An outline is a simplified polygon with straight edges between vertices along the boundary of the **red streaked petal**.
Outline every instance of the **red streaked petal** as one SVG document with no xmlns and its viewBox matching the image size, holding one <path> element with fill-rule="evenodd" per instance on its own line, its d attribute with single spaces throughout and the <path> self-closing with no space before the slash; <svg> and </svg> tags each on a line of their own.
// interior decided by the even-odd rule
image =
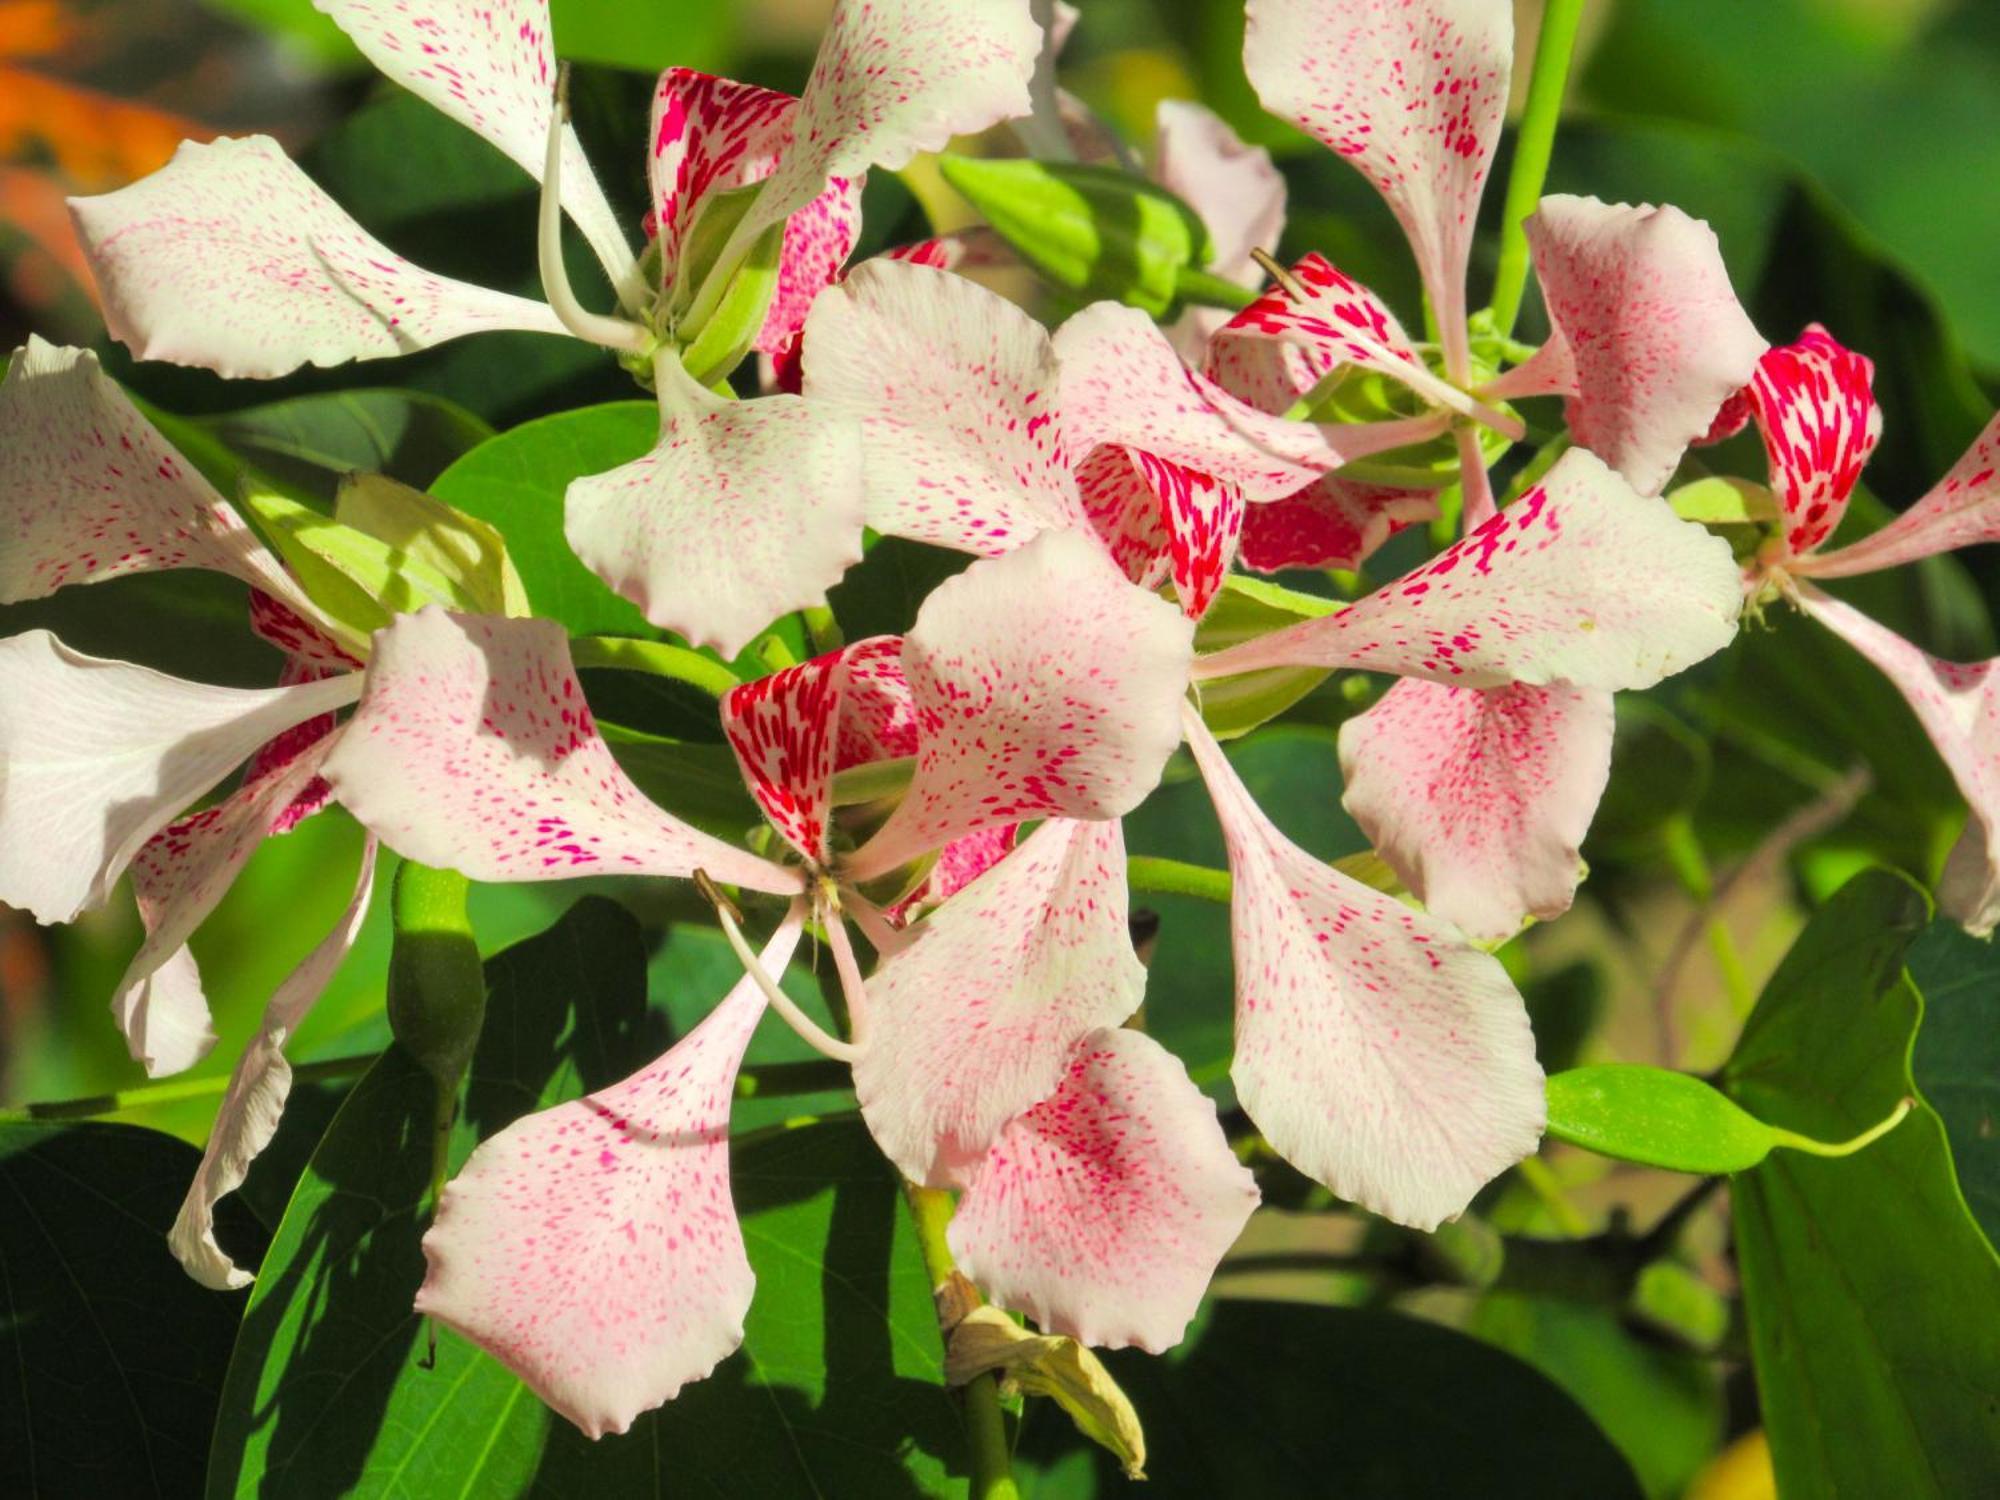
<svg viewBox="0 0 2000 1500">
<path fill-rule="evenodd" d="M 1942 479 L 1917 502 L 1883 528 L 1852 545 L 1833 552 L 1796 560 L 1791 570 L 1826 577 L 1850 576 L 1896 566 L 1966 546 L 2000 540 L 2000 416 L 1996 416 Z"/>
<path fill-rule="evenodd" d="M 1882 415 L 1872 393 L 1873 362 L 1841 345 L 1815 323 L 1793 345 L 1769 349 L 1759 361 L 1746 392 L 1764 440 L 1773 487 L 1783 509 L 1785 545 L 1794 556 L 1811 552 L 1833 533 L 1845 513 L 1848 500 L 1881 434 Z"/>
<path fill-rule="evenodd" d="M 1430 519 L 1436 512 L 1436 492 L 1367 484 L 1328 477 L 1284 499 L 1247 508 L 1243 521 L 1239 557 L 1245 567 L 1268 574 L 1289 568 L 1356 569 L 1403 526 Z"/>
</svg>

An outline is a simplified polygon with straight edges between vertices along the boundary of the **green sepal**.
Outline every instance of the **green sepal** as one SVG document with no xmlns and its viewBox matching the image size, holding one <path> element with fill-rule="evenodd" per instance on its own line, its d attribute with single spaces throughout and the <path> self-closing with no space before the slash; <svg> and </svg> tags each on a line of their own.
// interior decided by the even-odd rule
<svg viewBox="0 0 2000 1500">
<path fill-rule="evenodd" d="M 1695 481 L 1669 492 L 1666 497 L 1675 514 L 1686 520 L 1712 526 L 1759 525 L 1777 520 L 1779 512 L 1774 493 L 1766 486 L 1731 476 L 1714 476 Z"/>
<path fill-rule="evenodd" d="M 761 183 L 711 196 L 705 203 L 685 243 L 669 300 L 673 322 L 672 335 L 682 346 L 682 364 L 692 378 L 707 386 L 725 377 L 744 357 L 761 329 L 777 287 L 785 226 L 783 220 L 762 231 L 739 261 L 725 267 L 719 263 L 736 228 L 757 199 Z M 708 280 L 721 273 L 729 278 L 712 311 L 696 326 L 685 326 L 680 320 L 702 300 Z"/>
<path fill-rule="evenodd" d="M 457 606 L 469 612 L 524 617 L 531 613 L 523 584 L 508 554 L 504 536 L 489 523 L 466 514 L 420 490 L 377 474 L 352 474 L 343 479 L 336 496 L 335 520 L 382 542 L 402 564 L 428 570 L 419 577 L 450 586 Z"/>
<path fill-rule="evenodd" d="M 1338 601 L 1318 598 L 1254 578 L 1230 574 L 1196 630 L 1196 650 L 1210 654 L 1308 619 L 1330 614 L 1341 607 Z M 1327 678 L 1327 669 L 1315 667 L 1279 667 L 1206 681 L 1200 687 L 1200 705 L 1204 721 L 1219 741 L 1239 737 L 1284 712 Z"/>
<path fill-rule="evenodd" d="M 1055 285 L 1087 300 L 1112 299 L 1161 317 L 1179 305 L 1184 271 L 1208 266 L 1216 254 L 1208 231 L 1196 211 L 1167 190 L 1116 168 L 1018 158 L 996 159 L 943 155 L 937 161 L 943 176 L 1035 271 Z"/>
</svg>

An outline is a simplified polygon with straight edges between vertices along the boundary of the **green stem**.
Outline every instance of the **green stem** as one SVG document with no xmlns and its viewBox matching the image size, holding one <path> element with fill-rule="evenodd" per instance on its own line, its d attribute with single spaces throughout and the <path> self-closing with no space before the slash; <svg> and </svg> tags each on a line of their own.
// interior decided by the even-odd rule
<svg viewBox="0 0 2000 1500">
<path fill-rule="evenodd" d="M 571 640 L 572 663 L 579 669 L 600 668 L 640 672 L 676 680 L 718 699 L 741 682 L 728 667 L 686 647 L 622 637 L 588 636 Z"/>
<path fill-rule="evenodd" d="M 1132 856 L 1127 859 L 1130 889 L 1165 894 L 1186 895 L 1224 904 L 1231 900 L 1232 880 L 1229 872 L 1168 858 L 1148 856 Z"/>
<path fill-rule="evenodd" d="M 1217 307 L 1235 311 L 1248 307 L 1257 300 L 1257 292 L 1203 270 L 1184 265 L 1175 271 L 1175 295 L 1181 303 Z"/>
<path fill-rule="evenodd" d="M 1827 1158 L 1838 1158 L 1852 1155 L 1894 1129 L 1910 1113 L 1915 1101 L 1906 1095 L 1884 1120 L 1848 1140 L 1834 1143 L 1822 1142 L 1779 1127 L 1769 1127 L 1777 1145 Z"/>
<path fill-rule="evenodd" d="M 1019 1492 L 1011 1473 L 1011 1452 L 996 1380 L 991 1373 L 978 1376 L 962 1388 L 972 1471 L 969 1500 L 1019 1500 Z M 955 1208 L 950 1192 L 905 1182 L 904 1192 L 917 1233 L 922 1262 L 934 1290 L 944 1287 L 957 1273 L 947 1240 L 947 1231 Z"/>
<path fill-rule="evenodd" d="M 1494 326 L 1502 336 L 1511 334 L 1522 303 L 1530 258 L 1523 221 L 1533 212 L 1541 196 L 1550 160 L 1584 0 L 1546 0 L 1526 104 L 1515 142 L 1515 150 L 1504 202 L 1499 259 L 1492 304 Z"/>
<path fill-rule="evenodd" d="M 174 1080 L 109 1093 L 66 1100 L 35 1103 L 0 1111 L 0 1120 L 9 1121 L 84 1119 L 125 1113 L 183 1101 L 216 1097 L 226 1092 L 231 1076 L 220 1074 L 199 1078 Z M 375 1053 L 293 1065 L 292 1077 L 295 1084 L 355 1077 L 376 1061 Z"/>
</svg>

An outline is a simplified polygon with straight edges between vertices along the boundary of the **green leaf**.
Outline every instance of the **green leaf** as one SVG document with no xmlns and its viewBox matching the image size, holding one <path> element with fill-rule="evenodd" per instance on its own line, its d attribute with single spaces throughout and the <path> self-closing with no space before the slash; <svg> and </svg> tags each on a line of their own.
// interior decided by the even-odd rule
<svg viewBox="0 0 2000 1500">
<path fill-rule="evenodd" d="M 1689 1173 L 1718 1174 L 1746 1170 L 1763 1160 L 1777 1142 L 1772 1130 L 1701 1079 L 1688 1074 L 1637 1064 L 1598 1064 L 1559 1073 L 1547 1081 L 1548 1132 L 1551 1136 L 1606 1156 Z"/>
<path fill-rule="evenodd" d="M 265 1260 L 228 1375 L 209 1494 L 653 1493 L 663 1490 L 746 1495 L 938 1493 L 963 1442 L 941 1382 L 942 1354 L 927 1282 L 891 1173 L 855 1119 L 780 1131 L 737 1145 L 734 1194 L 758 1284 L 742 1352 L 625 1435 L 590 1443 L 552 1414 L 505 1369 L 448 1331 L 440 1331 L 437 1368 L 418 1367 L 423 1339 L 409 1302 L 423 1276 L 422 1233 L 432 1082 L 411 1057 L 393 1047 L 356 1087 L 315 1154 Z M 646 1004 L 646 954 L 634 921 L 616 904 L 589 897 L 547 932 L 490 962 L 488 1022 L 473 1061 L 452 1161 L 520 1115 L 613 1082 L 666 1048 L 670 1037 Z"/>
<path fill-rule="evenodd" d="M 1912 1057 L 1912 1073 L 1918 1087 L 1944 1122 L 1961 1190 L 1991 1244 L 2000 1245 L 2000 949 L 1993 941 L 1972 938 L 1950 920 L 1939 920 L 1910 948 L 1910 976 L 1923 997 L 1925 1014 Z"/>
<path fill-rule="evenodd" d="M 654 73 L 673 65 L 713 71 L 729 60 L 738 17 L 736 8 L 706 0 L 551 0 L 552 30 L 562 57 Z"/>
<path fill-rule="evenodd" d="M 1828 1161 L 1785 1151 L 1733 1182 L 1735 1232 L 1760 1400 L 1781 1493 L 1794 1500 L 1825 1496 L 1955 1497 L 1984 1492 L 2000 1445 L 2000 1327 L 2000 1262 L 1973 1222 L 1957 1187 L 1943 1125 L 1922 1103 L 1896 1130 L 1851 1158 Z M 1828 1139 L 1861 1131 L 1914 1091 L 1908 1061 L 1924 1002 L 1903 971 L 1904 956 L 1929 919 L 1924 895 L 1900 876 L 1874 871 L 1855 878 L 1815 916 L 1763 993 L 1722 1079 L 1729 1092 L 1759 1119 Z"/>
<path fill-rule="evenodd" d="M 1025 260 L 1054 285 L 1084 300 L 1113 299 L 1161 316 L 1177 304 L 1177 282 L 1183 269 L 1206 267 L 1215 253 L 1209 233 L 1194 210 L 1166 189 L 1115 167 L 1039 161 L 1031 158 L 977 158 L 947 154 L 937 158 L 941 174 Z"/>
<path fill-rule="evenodd" d="M 0 1493 L 23 1496 L 95 1495 L 179 1497 L 197 1491 L 204 1468 L 206 1442 L 241 1308 L 241 1299 L 209 1291 L 185 1276 L 163 1242 L 199 1160 L 199 1152 L 167 1135 L 126 1125 L 0 1123 L 0 1341 L 6 1348 L 8 1398 L 0 1400 Z M 224 1233 L 255 1236 L 254 1220 L 225 1202 Z"/>
<path fill-rule="evenodd" d="M 658 437 L 659 410 L 650 402 L 628 401 L 576 409 L 527 423 L 486 442 L 451 465 L 429 488 L 436 499 L 495 526 L 504 538 L 535 615 L 558 620 L 574 634 L 622 634 L 653 638 L 658 635 L 636 607 L 616 594 L 576 558 L 563 534 L 563 497 L 572 480 L 616 468 L 647 453 Z"/>
<path fill-rule="evenodd" d="M 349 472 L 379 473 L 421 489 L 459 457 L 493 435 L 493 428 L 453 402 L 423 392 L 392 389 L 364 389 L 303 396 L 199 420 L 196 425 L 267 475 L 311 494 L 331 499 L 336 481 Z"/>
<path fill-rule="evenodd" d="M 1148 1439 L 1146 1498 L 1339 1494 L 1349 1500 L 1387 1500 L 1477 1493 L 1483 1500 L 1570 1495 L 1619 1500 L 1641 1493 L 1626 1462 L 1575 1402 L 1527 1365 L 1462 1333 L 1400 1314 L 1297 1304 L 1230 1300 L 1211 1303 L 1187 1343 L 1164 1358 L 1117 1350 L 1103 1360 L 1136 1406 Z M 1025 1497 L 1129 1494 L 1108 1453 L 1086 1465 L 1074 1455 L 1083 1443 L 1060 1410 L 1030 1407 L 1017 1461 Z"/>
</svg>

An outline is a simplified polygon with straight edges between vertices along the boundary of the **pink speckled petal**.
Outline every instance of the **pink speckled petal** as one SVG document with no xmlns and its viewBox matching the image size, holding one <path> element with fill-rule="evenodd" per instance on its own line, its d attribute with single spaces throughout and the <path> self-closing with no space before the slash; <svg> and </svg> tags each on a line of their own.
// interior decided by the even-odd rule
<svg viewBox="0 0 2000 1500">
<path fill-rule="evenodd" d="M 1406 678 L 1366 712 L 1342 725 L 1339 738 L 1345 806 L 1386 862 L 1430 911 L 1482 941 L 1510 938 L 1528 917 L 1550 919 L 1569 908 L 1583 869 L 1579 849 L 1608 779 L 1614 728 L 1610 694 L 1565 686 L 1517 686 L 1481 691 Z"/>
<path fill-rule="evenodd" d="M 1272 1145 L 1296 1166 L 1341 1196 L 1401 1223 L 1426 1230 L 1462 1211 L 1480 1186 L 1535 1149 L 1545 1121 L 1542 1081 L 1524 1005 L 1500 964 L 1443 922 L 1350 879 L 1291 844 L 1261 812 L 1196 714 L 1187 714 L 1188 739 L 1217 808 L 1233 873 L 1232 930 L 1237 985 L 1234 1078 L 1242 1105 Z"/>
<path fill-rule="evenodd" d="M 663 284 L 671 288 L 687 232 L 710 196 L 769 178 L 791 134 L 798 101 L 788 95 L 683 68 L 670 68 L 660 76 L 652 109 L 650 174 Z M 771 355 L 781 354 L 801 329 L 813 298 L 834 280 L 853 247 L 860 223 L 861 180 L 836 179 L 790 218 L 784 234 L 776 293 L 754 347 Z"/>
<path fill-rule="evenodd" d="M 241 1186 L 251 1163 L 273 1139 L 293 1077 L 282 1048 L 315 1003 L 353 946 L 372 894 L 378 845 L 370 838 L 365 843 L 353 896 L 333 928 L 283 981 L 267 1003 L 260 1026 L 234 1068 L 201 1161 L 168 1238 L 169 1247 L 190 1275 L 213 1290 L 237 1289 L 252 1282 L 252 1275 L 236 1266 L 214 1237 L 214 1206 L 221 1198 Z"/>
<path fill-rule="evenodd" d="M 1192 101 L 1167 99 L 1156 105 L 1152 177 L 1187 203 L 1202 218 L 1216 249 L 1209 271 L 1246 286 L 1256 286 L 1262 274 L 1250 256 L 1253 249 L 1275 247 L 1285 224 L 1286 184 L 1264 147 L 1246 145 L 1224 120 L 1206 106 Z"/>
<path fill-rule="evenodd" d="M 1204 615 L 1228 572 L 1236 552 L 1245 514 L 1243 495 L 1234 486 L 1149 453 L 1140 452 L 1134 455 L 1158 501 L 1169 532 L 1171 573 L 1182 608 L 1193 619 Z"/>
<path fill-rule="evenodd" d="M 1060 366 L 1060 406 L 1064 442 L 1074 462 L 1085 458 L 1102 443 L 1148 453 L 1235 485 L 1252 502 L 1285 496 L 1357 455 L 1347 446 L 1351 430 L 1283 420 L 1240 399 L 1184 363 L 1160 329 L 1139 309 L 1101 301 L 1069 318 L 1055 334 L 1054 347 Z"/>
<path fill-rule="evenodd" d="M 2000 416 L 1995 416 L 1943 479 L 1907 510 L 1883 528 L 1849 547 L 1794 561 L 1792 571 L 1828 577 L 1850 576 L 1892 567 L 1963 547 L 2000 540 Z"/>
<path fill-rule="evenodd" d="M 620 770 L 599 734 L 570 661 L 566 634 L 556 621 L 455 615 L 431 605 L 377 632 L 363 697 L 323 770 L 336 795 L 353 816 L 403 856 L 493 882 L 536 881 L 613 874 L 688 876 L 699 867 L 720 882 L 778 894 L 798 891 L 800 875 L 716 840 L 653 806 Z"/>
<path fill-rule="evenodd" d="M 1644 495 L 1660 493 L 1688 445 L 1706 435 L 1729 396 L 1749 382 L 1767 345 L 1744 313 L 1731 287 L 1713 229 L 1670 206 L 1607 205 L 1593 198 L 1560 195 L 1544 198 L 1526 224 L 1538 278 L 1577 382 L 1566 411 L 1574 439 L 1604 459 Z"/>
<path fill-rule="evenodd" d="M 43 597 L 68 584 L 94 582 L 148 570 L 197 567 L 228 573 L 307 612 L 313 609 L 277 561 L 208 482 L 142 417 L 89 351 L 53 346 L 33 336 L 14 353 L 0 389 L 0 484 L 9 498 L 5 545 L 0 547 L 0 603 Z"/>
<path fill-rule="evenodd" d="M 1003 859 L 1015 846 L 1019 825 L 1002 825 L 973 833 L 952 841 L 942 849 L 921 886 L 891 911 L 890 918 L 899 923 L 908 923 L 922 910 L 938 905 L 967 886 Z"/>
<path fill-rule="evenodd" d="M 383 74 L 491 143 L 539 182 L 542 178 L 556 73 L 548 0 L 313 0 Z M 560 173 L 561 201 L 615 282 L 631 275 L 631 249 L 591 170 L 573 129 L 566 125 Z"/>
<path fill-rule="evenodd" d="M 1237 1238 L 1260 1199 L 1254 1179 L 1230 1149 L 1212 1102 L 1195 1087 L 1179 1059 L 1141 1032 L 1105 1029 L 1081 1038 L 1055 1091 L 1008 1125 L 974 1175 L 947 1232 L 957 1264 L 998 1304 L 1032 1317 L 1042 1329 L 1097 1346 L 1162 1352 L 1180 1342 L 1220 1260 Z"/>
<path fill-rule="evenodd" d="M 1232 316 L 1218 334 L 1224 339 L 1257 338 L 1285 341 L 1311 352 L 1321 372 L 1348 363 L 1407 381 L 1423 381 L 1427 390 L 1431 381 L 1409 337 L 1391 311 L 1373 291 L 1347 276 L 1315 251 L 1292 265 L 1291 275 L 1309 295 L 1301 302 L 1281 285 L 1272 285 L 1255 301 Z"/>
<path fill-rule="evenodd" d="M 1159 588 L 1171 572 L 1171 543 L 1160 499 L 1138 455 L 1118 445 L 1101 445 L 1075 470 L 1079 492 L 1092 528 L 1112 558 L 1131 581 L 1148 590 Z"/>
<path fill-rule="evenodd" d="M 997 233 L 983 226 L 975 226 L 924 240 L 882 250 L 879 258 L 941 270 L 952 271 L 1019 265 L 1018 259 Z"/>
<path fill-rule="evenodd" d="M 1740 602 L 1738 570 L 1726 542 L 1641 497 L 1587 450 L 1574 450 L 1559 460 L 1541 483 L 1438 557 L 1344 609 L 1200 659 L 1195 675 L 1207 678 L 1275 666 L 1319 666 L 1390 672 L 1468 688 L 1562 682 L 1603 689 L 1645 688 L 1724 647 L 1734 636 Z"/>
<path fill-rule="evenodd" d="M 1284 499 L 1246 509 L 1238 554 L 1243 566 L 1266 574 L 1289 568 L 1355 569 L 1404 526 L 1429 519 L 1436 513 L 1436 492 L 1367 484 L 1328 477 Z"/>
<path fill-rule="evenodd" d="M 1045 531 L 1087 526 L 1054 413 L 1057 373 L 1049 336 L 1039 324 L 997 294 L 955 275 L 915 264 L 877 259 L 862 264 L 816 301 L 805 332 L 803 392 L 808 401 L 855 414 L 864 423 L 868 524 L 880 531 L 962 551 L 997 556 Z"/>
<path fill-rule="evenodd" d="M 317 624 L 300 614 L 288 604 L 264 592 L 261 586 L 250 595 L 248 613 L 250 629 L 258 636 L 284 653 L 290 661 L 302 668 L 310 667 L 324 673 L 358 670 L 365 664 L 337 642 Z"/>
<path fill-rule="evenodd" d="M 422 1240 L 429 1270 L 414 1306 L 478 1343 L 591 1438 L 626 1431 L 636 1416 L 673 1398 L 738 1347 L 755 1283 L 732 1200 L 729 1172 L 729 1122 L 736 1074 L 767 1001 L 747 977 L 701 1023 L 663 1056 L 624 1080 L 582 1098 L 519 1119 L 480 1145 L 445 1191 L 436 1220 Z M 802 923 L 796 910 L 768 942 L 760 958 L 768 973 L 781 974 L 798 942 Z"/>
<path fill-rule="evenodd" d="M 902 637 L 876 637 L 848 646 L 843 653 L 845 667 L 834 768 L 836 772 L 880 760 L 916 755 L 918 747 L 915 708 L 902 667 Z"/>
<path fill-rule="evenodd" d="M 983 1156 L 1007 1122 L 1051 1094 L 1064 1074 L 1072 1046 L 1089 1031 L 1126 1020 L 1143 1000 L 1145 976 L 1129 937 L 1125 850 L 1119 823 L 1050 819 L 1013 851 L 913 927 L 911 940 L 868 980 L 869 1021 L 865 1049 L 853 1072 L 863 1115 L 884 1153 L 911 1179 L 940 1187 L 953 1184 Z"/>
<path fill-rule="evenodd" d="M 361 685 L 356 675 L 264 690 L 239 690 L 189 682 L 125 663 L 93 658 L 65 647 L 47 631 L 36 630 L 0 640 L 0 891 L 0 901 L 27 909 L 43 922 L 64 922 L 103 900 L 145 842 L 275 734 L 353 701 Z"/>
<path fill-rule="evenodd" d="M 208 368 L 228 377 L 276 378 L 309 363 L 320 366 L 400 355 L 483 330 L 518 329 L 560 334 L 565 330 L 543 304 L 434 275 L 401 258 L 367 233 L 281 152 L 268 136 L 182 144 L 167 167 L 113 194 L 70 200 L 78 232 L 97 281 L 109 331 L 139 357 Z"/>
<path fill-rule="evenodd" d="M 1180 737 L 1178 711 L 1191 661 L 1193 624 L 1172 605 L 1129 584 L 1094 540 L 1075 533 L 1051 533 L 1002 558 L 982 560 L 932 591 L 904 642 L 903 665 L 915 702 L 920 746 L 911 786 L 886 824 L 845 866 L 851 879 L 867 880 L 978 829 L 1052 815 L 1100 820 L 1124 815 L 1152 789 Z"/>
<path fill-rule="evenodd" d="M 1467 263 L 1480 198 L 1501 129 L 1513 58 L 1512 6 L 1504 0 L 1249 0 L 1244 55 L 1245 69 L 1266 110 L 1304 129 L 1349 162 L 1382 194 L 1410 241 L 1442 330 L 1462 347 Z"/>
<path fill-rule="evenodd" d="M 1881 671 L 1904 696 L 1968 802 L 1969 817 L 1965 832 L 1949 858 L 1938 892 L 1940 907 L 1978 937 L 1989 936 L 2000 922 L 2000 771 L 2000 659 L 1962 665 L 1937 659 L 1852 607 L 1806 585 L 1797 600 L 1808 614 L 1833 631 Z"/>
<path fill-rule="evenodd" d="M 153 1078 L 181 1071 L 207 1055 L 215 1040 L 197 969 L 185 944 L 223 897 L 264 839 L 278 828 L 296 800 L 316 779 L 330 745 L 323 736 L 218 803 L 172 822 L 143 845 L 131 863 L 133 891 L 147 936 L 113 992 L 110 1006 L 132 1055 Z"/>
<path fill-rule="evenodd" d="M 900 638 L 882 637 L 864 641 L 731 689 L 720 701 L 721 722 L 751 794 L 779 834 L 816 865 L 825 863 L 832 778 L 836 770 L 877 758 L 863 747 L 883 745 L 896 735 L 899 720 L 913 741 L 907 689 L 900 676 Z M 851 676 L 857 668 L 863 680 L 849 707 Z M 843 763 L 838 753 L 845 745 L 856 757 Z M 900 702 L 891 695 L 901 686 Z"/>
<path fill-rule="evenodd" d="M 857 178 L 871 166 L 901 169 L 919 152 L 942 149 L 954 135 L 971 133 L 1030 111 L 1028 84 L 1044 39 L 1031 14 L 1030 0 L 957 0 L 945 6 L 928 0 L 836 0 L 779 166 L 755 205 L 749 223 L 767 226 L 793 214 L 819 196 L 832 178 Z"/>
<path fill-rule="evenodd" d="M 1772 485 L 1782 507 L 1786 550 L 1795 556 L 1812 552 L 1838 528 L 1855 484 L 1881 436 L 1882 416 L 1872 393 L 1873 361 L 1843 347 L 1815 323 L 1793 345 L 1771 348 L 1760 359 L 1746 393 L 1764 439 Z"/>
<path fill-rule="evenodd" d="M 565 536 L 579 558 L 654 623 L 733 657 L 782 613 L 824 604 L 826 592 L 862 554 L 864 449 L 860 424 L 844 412 L 788 394 L 735 402 L 705 390 L 670 357 L 657 362 L 662 420 L 660 440 L 648 454 L 620 468 L 571 482 L 565 501 Z"/>
</svg>

